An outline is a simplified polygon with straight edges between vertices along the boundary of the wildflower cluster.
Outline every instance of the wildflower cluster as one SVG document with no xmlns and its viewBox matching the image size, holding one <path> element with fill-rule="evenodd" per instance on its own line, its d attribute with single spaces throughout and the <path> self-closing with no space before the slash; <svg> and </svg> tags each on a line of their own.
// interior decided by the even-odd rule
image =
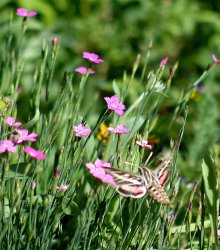
<svg viewBox="0 0 220 250">
<path fill-rule="evenodd" d="M 94 164 L 90 162 L 86 163 L 86 167 L 90 170 L 90 174 L 102 181 L 102 182 L 107 183 L 115 187 L 115 183 L 113 179 L 110 175 L 106 173 L 105 168 L 110 168 L 111 164 L 108 162 L 104 162 L 103 160 L 97 159 Z M 103 97 L 106 102 L 108 110 L 113 111 L 118 115 L 120 116 L 124 115 L 125 110 L 126 108 L 124 104 L 120 102 L 120 100 L 116 95 L 109 97 Z M 102 132 L 102 138 L 101 136 L 102 139 L 107 131 L 108 131 L 117 135 L 120 136 L 123 134 L 129 134 L 129 129 L 123 124 L 119 124 L 116 128 L 110 127 L 106 128 L 103 134 L 103 130 Z M 80 124 L 76 126 L 73 126 L 74 134 L 75 132 L 76 137 L 80 137 L 87 136 L 91 133 L 91 129 L 90 128 L 86 128 L 84 124 Z M 97 64 L 103 62 L 103 60 L 99 58 L 100 57 L 96 54 L 88 52 L 83 52 L 83 58 L 89 60 L 91 64 L 92 63 L 96 63 Z M 92 69 L 88 69 L 84 67 L 80 67 L 76 69 L 75 70 L 75 71 L 80 73 L 81 74 L 85 74 L 89 71 L 90 75 L 95 73 Z M 147 140 L 146 140 L 139 141 L 135 142 L 142 147 L 152 149 L 152 147 L 148 142 Z M 167 56 L 166 58 L 165 58 L 161 61 L 160 66 L 160 67 L 164 67 L 168 60 Z"/>
<path fill-rule="evenodd" d="M 110 97 L 106 97 L 104 98 L 107 104 L 108 109 L 113 111 L 119 115 L 121 115 L 120 116 L 124 114 L 125 106 L 126 105 L 122 104 L 117 96 L 114 96 Z M 76 126 L 72 126 L 76 136 L 79 137 L 87 136 L 91 133 L 91 129 L 87 128 L 82 124 L 80 124 Z M 88 52 L 83 52 L 83 58 L 89 60 L 90 63 L 93 63 L 98 64 L 104 62 L 104 60 L 100 58 L 97 54 Z M 116 134 L 120 135 L 126 133 L 130 132 L 129 131 L 124 125 L 119 125 L 116 129 L 110 128 L 107 130 L 109 131 Z M 83 66 L 82 66 L 75 69 L 75 72 L 77 72 L 84 75 L 88 72 L 90 73 L 88 74 L 95 74 L 95 71 L 89 68 L 87 68 Z"/>
<path fill-rule="evenodd" d="M 89 116 L 93 122 L 96 116 L 92 117 L 91 110 L 83 109 L 83 117 L 79 115 L 85 95 L 87 79 L 89 75 L 96 74 L 95 70 L 104 60 L 97 54 L 86 51 L 82 52 L 83 65 L 73 70 L 81 75 L 82 79 L 78 88 L 72 80 L 72 74 L 66 73 L 60 89 L 54 89 L 59 80 L 54 77 L 56 66 L 55 62 L 59 45 L 57 37 L 52 36 L 49 46 L 44 43 L 42 49 L 42 53 L 34 74 L 29 78 L 22 71 L 24 63 L 22 53 L 28 41 L 24 37 L 29 19 L 38 16 L 37 12 L 19 8 L 15 14 L 22 20 L 22 27 L 20 35 L 14 39 L 14 31 L 10 32 L 13 42 L 8 41 L 4 53 L 8 62 L 2 70 L 5 82 L 1 91 L 14 99 L 9 109 L 0 107 L 1 123 L 0 154 L 1 158 L 0 177 L 0 204 L 1 208 L 0 223 L 0 241 L 3 248 L 40 248 L 44 245 L 49 248 L 58 249 L 68 245 L 69 249 L 81 249 L 100 248 L 99 245 L 110 246 L 114 249 L 163 247 L 173 249 L 176 244 L 168 242 L 178 241 L 177 245 L 183 248 L 182 241 L 187 243 L 187 247 L 198 245 L 196 241 L 187 242 L 187 235 L 194 239 L 198 233 L 197 228 L 201 216 L 196 217 L 196 223 L 191 223 L 198 200 L 194 202 L 193 196 L 198 186 L 198 180 L 194 185 L 187 208 L 186 216 L 182 216 L 186 226 L 180 224 L 181 218 L 175 228 L 176 215 L 182 215 L 185 196 L 182 192 L 178 195 L 179 183 L 174 186 L 177 177 L 173 159 L 162 161 L 154 171 L 140 167 L 140 174 L 113 168 L 115 163 L 119 163 L 123 160 L 136 162 L 135 169 L 143 159 L 147 158 L 145 166 L 149 161 L 152 154 L 151 150 L 159 140 L 146 137 L 138 137 L 138 129 L 147 136 L 149 131 L 143 131 L 144 123 L 150 131 L 161 132 L 160 125 L 164 127 L 183 116 L 185 106 L 192 87 L 199 92 L 204 84 L 202 78 L 190 87 L 186 95 L 182 91 L 179 99 L 175 91 L 174 96 L 182 106 L 174 114 L 172 119 L 160 119 L 163 101 L 170 93 L 171 79 L 175 72 L 177 65 L 170 69 L 170 74 L 162 75 L 167 68 L 168 57 L 161 58 L 158 62 L 158 69 L 147 74 L 146 70 L 147 60 L 143 60 L 144 66 L 140 81 L 138 77 L 142 63 L 139 56 L 133 68 L 131 77 L 124 76 L 123 83 L 128 83 L 120 89 L 114 84 L 115 94 L 103 96 L 102 103 L 105 109 L 91 128 L 84 119 Z M 157 209 L 153 201 L 147 201 L 147 204 L 119 199 L 104 189 L 94 195 L 93 189 L 89 191 L 91 182 L 100 185 L 104 182 L 114 188 L 117 192 L 126 197 L 140 198 L 147 193 L 156 200 L 166 205 L 170 204 L 164 185 L 169 175 L 169 167 L 173 165 L 169 193 L 172 197 L 172 201 L 177 200 L 182 205 L 169 210 Z M 29 105 L 22 113 L 24 116 L 30 107 L 33 117 L 32 124 L 36 122 L 36 131 L 16 120 L 16 99 L 19 106 Z M 126 96 L 130 96 L 131 86 L 129 82 L 141 82 L 138 89 L 133 93 L 132 98 L 135 102 L 128 111 L 125 101 Z M 20 96 L 18 90 L 22 79 L 32 79 L 33 85 L 29 87 L 32 93 L 25 93 Z M 37 142 L 40 134 L 44 135 L 43 149 L 46 149 L 48 159 L 44 162 L 33 160 L 26 162 L 32 158 L 42 160 L 46 158 L 44 152 L 38 151 Z M 211 66 L 220 66 L 220 59 L 213 53 Z M 86 93 L 92 99 L 85 102 L 92 106 L 95 102 L 91 93 Z M 202 196 L 199 209 L 200 213 L 206 196 Z M 203 230 L 205 235 L 210 235 L 209 243 L 214 232 L 208 229 L 208 234 Z M 181 138 L 185 127 L 185 119 L 180 120 L 184 120 L 181 127 Z M 88 184 L 84 170 L 92 180 Z M 22 97 L 27 95 L 32 98 L 30 102 Z M 101 142 L 96 141 L 90 135 L 96 135 Z M 203 221 L 199 224 L 210 225 L 209 221 Z M 128 210 L 130 218 L 123 216 Z M 220 237 L 220 229 L 215 228 L 215 230 Z M 114 119 L 108 122 L 110 114 Z M 146 59 L 151 56 L 148 50 Z M 38 22 L 31 23 L 40 27 Z M 11 77 L 7 76 L 12 68 Z M 166 232 L 164 239 L 161 232 Z M 9 117 L 5 114 L 10 114 L 15 117 Z M 67 224 L 69 217 L 72 222 Z M 205 170 L 204 166 L 205 160 L 201 170 Z M 51 91 L 52 99 L 48 96 Z M 205 192 L 207 185 L 204 181 Z M 81 170 L 82 162 L 85 166 Z M 136 220 L 127 220 L 132 217 Z M 151 126 L 148 121 L 152 122 Z"/>
<path fill-rule="evenodd" d="M 22 124 L 23 123 L 17 121 L 12 117 L 8 117 L 5 122 L 8 127 L 10 131 L 11 140 L 4 140 L 0 141 L 0 154 L 7 152 L 16 153 L 17 151 L 17 147 L 25 142 L 34 142 L 37 140 L 38 134 L 34 133 L 29 133 L 29 131 L 25 129 L 21 129 L 19 128 Z M 39 159 L 44 160 L 46 157 L 43 152 L 39 151 L 32 147 L 27 146 L 23 148 L 23 152 L 27 153 L 31 158 Z"/>
</svg>

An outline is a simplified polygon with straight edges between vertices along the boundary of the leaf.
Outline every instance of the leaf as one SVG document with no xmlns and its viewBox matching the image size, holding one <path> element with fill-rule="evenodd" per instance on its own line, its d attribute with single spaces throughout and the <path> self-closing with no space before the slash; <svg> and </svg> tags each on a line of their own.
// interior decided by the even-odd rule
<svg viewBox="0 0 220 250">
<path fill-rule="evenodd" d="M 112 86 L 113 84 L 113 89 L 117 97 L 118 96 L 120 99 L 120 90 L 115 80 L 114 79 Z"/>
<path fill-rule="evenodd" d="M 213 160 L 209 152 L 208 151 L 205 155 L 202 165 L 202 173 L 205 187 L 205 191 L 207 207 L 208 212 L 211 223 L 212 235 L 212 243 L 217 246 L 218 242 L 217 237 L 217 218 L 219 202 L 218 191 L 218 186 L 216 172 L 216 168 Z"/>
<path fill-rule="evenodd" d="M 62 202 L 62 209 L 64 213 L 64 214 L 69 215 L 75 215 L 80 213 L 78 205 L 73 201 L 71 199 L 64 196 Z"/>
<path fill-rule="evenodd" d="M 90 159 L 93 157 L 94 158 L 98 157 L 97 156 L 97 152 L 95 146 L 95 141 L 94 136 L 91 136 L 89 140 L 87 142 L 85 146 L 85 149 L 87 150 L 85 150 L 87 158 Z"/>
<path fill-rule="evenodd" d="M 130 133 L 126 135 L 124 135 L 124 139 L 123 146 L 125 146 L 132 137 L 133 137 L 134 133 L 138 131 L 145 121 L 144 117 L 139 116 L 137 119 L 137 117 L 133 117 L 126 121 L 125 124 L 129 129 L 130 131 Z"/>
<path fill-rule="evenodd" d="M 140 105 L 146 95 L 146 93 L 142 93 L 132 105 L 127 109 L 125 114 L 124 115 L 124 119 L 126 117 L 134 110 Z"/>
<path fill-rule="evenodd" d="M 108 205 L 107 213 L 106 214 L 104 218 L 105 223 L 107 226 L 108 230 L 113 232 L 119 236 L 120 234 L 120 229 L 118 223 L 119 222 L 115 222 L 114 218 L 120 208 L 119 209 L 120 203 L 120 201 L 117 196 L 114 196 L 110 201 Z"/>
<path fill-rule="evenodd" d="M 26 166 L 27 168 L 28 162 L 21 162 L 23 163 L 19 163 L 11 164 L 9 167 L 9 172 L 7 176 L 9 178 L 13 178 L 17 177 L 21 178 L 24 177 Z"/>
<path fill-rule="evenodd" d="M 30 204 L 32 204 L 32 205 L 36 203 L 37 204 L 42 204 L 43 200 L 41 196 L 39 195 L 37 195 L 30 198 L 30 197 L 27 198 L 27 202 Z"/>
<path fill-rule="evenodd" d="M 27 129 L 34 126 L 39 120 L 40 116 L 40 113 L 39 108 L 36 108 L 35 114 L 33 118 L 27 123 L 22 126 L 23 128 Z"/>
<path fill-rule="evenodd" d="M 33 172 L 37 173 L 42 171 L 41 167 L 39 166 L 36 168 L 33 167 L 35 166 L 29 165 L 31 163 L 27 162 L 22 162 L 20 163 L 11 164 L 9 167 L 9 171 L 6 176 L 6 178 L 14 178 L 21 179 L 26 178 L 32 176 Z"/>
<path fill-rule="evenodd" d="M 5 218 L 9 218 L 10 216 L 10 212 L 9 199 L 5 197 L 4 198 L 4 214 Z M 15 207 L 13 212 L 16 212 L 16 208 Z"/>
</svg>

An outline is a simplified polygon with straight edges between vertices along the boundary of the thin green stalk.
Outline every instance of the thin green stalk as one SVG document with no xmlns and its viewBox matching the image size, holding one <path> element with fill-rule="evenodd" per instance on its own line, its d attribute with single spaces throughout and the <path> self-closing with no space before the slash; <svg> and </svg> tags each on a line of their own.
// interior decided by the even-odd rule
<svg viewBox="0 0 220 250">
<path fill-rule="evenodd" d="M 126 232 L 120 247 L 120 249 L 124 249 L 124 245 L 127 239 L 129 232 L 130 227 L 131 227 L 134 222 L 134 221 L 136 218 L 136 217 L 138 214 L 145 200 L 144 198 L 143 198 L 134 215 L 133 218 L 129 224 L 129 226 Z"/>
<path fill-rule="evenodd" d="M 49 97 L 49 90 L 51 86 L 52 81 L 54 73 L 55 65 L 59 47 L 58 48 L 57 44 L 53 44 L 52 46 L 51 57 L 50 69 L 49 73 L 48 80 L 46 83 L 46 101 L 48 101 Z"/>
<path fill-rule="evenodd" d="M 152 40 L 151 40 L 148 46 L 146 56 L 145 57 L 143 69 L 141 75 L 141 79 L 140 77 L 142 83 L 143 81 L 146 73 L 146 69 L 148 61 L 149 60 L 152 47 Z"/>
</svg>

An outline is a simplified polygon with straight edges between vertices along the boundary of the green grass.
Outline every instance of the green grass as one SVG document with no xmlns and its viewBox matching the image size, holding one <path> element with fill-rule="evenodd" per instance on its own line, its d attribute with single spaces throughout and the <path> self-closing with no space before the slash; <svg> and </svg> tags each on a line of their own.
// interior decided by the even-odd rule
<svg viewBox="0 0 220 250">
<path fill-rule="evenodd" d="M 4 123 L 8 115 L 22 120 L 24 128 L 39 135 L 36 143 L 23 143 L 32 146 L 44 152 L 47 158 L 43 161 L 31 159 L 23 153 L 23 144 L 17 146 L 17 154 L 5 153 L 0 155 L 0 249 L 154 249 L 218 249 L 217 229 L 219 225 L 218 211 L 219 207 L 218 184 L 213 151 L 208 152 L 206 133 L 212 136 L 212 146 L 216 145 L 214 139 L 216 131 L 209 132 L 209 128 L 201 125 L 203 121 L 206 125 L 208 120 L 215 125 L 216 102 L 210 95 L 196 107 L 199 111 L 199 123 L 205 142 L 199 140 L 199 132 L 190 128 L 195 126 L 192 114 L 194 107 L 191 97 L 199 82 L 205 81 L 212 68 L 205 69 L 198 81 L 190 83 L 185 90 L 177 91 L 173 85 L 173 76 L 169 75 L 167 66 L 149 71 L 148 59 L 151 55 L 151 47 L 144 56 L 138 56 L 134 64 L 132 72 L 124 74 L 122 83 L 113 80 L 111 89 L 126 105 L 126 113 L 120 117 L 116 114 L 108 111 L 103 96 L 107 96 L 104 92 L 96 93 L 89 92 L 90 77 L 97 77 L 88 75 L 80 77 L 72 72 L 65 72 L 57 90 L 53 85 L 57 54 L 62 48 L 59 44 L 53 45 L 49 42 L 44 42 L 38 56 L 34 70 L 30 72 L 28 78 L 30 83 L 28 87 L 23 85 L 23 70 L 27 68 L 26 59 L 23 54 L 26 35 L 28 20 L 23 21 L 19 40 L 15 39 L 12 29 L 13 22 L 9 24 L 8 35 L 4 40 L 5 50 L 1 60 L 1 140 L 10 139 L 13 131 Z M 149 157 L 150 151 L 141 149 L 135 144 L 136 138 L 156 140 L 153 150 L 153 155 L 148 166 L 153 169 L 169 150 L 171 139 L 180 143 L 180 149 L 176 153 L 171 167 L 170 176 L 166 189 L 172 202 L 172 207 L 161 205 L 148 196 L 138 199 L 127 198 L 119 195 L 114 189 L 91 176 L 85 166 L 86 162 L 93 162 L 98 158 L 111 162 L 114 167 L 136 172 L 139 165 L 143 165 Z M 120 137 L 108 134 L 109 138 L 106 142 L 98 140 L 99 128 L 104 123 L 114 127 L 119 124 L 125 124 L 131 132 Z M 180 169 L 184 174 L 185 165 L 199 158 L 204 161 L 199 161 L 197 178 L 199 183 L 197 190 L 186 178 L 179 178 Z M 80 139 L 75 136 L 72 126 L 84 122 L 93 130 L 89 137 Z M 187 137 L 196 131 L 198 133 L 189 147 L 191 158 L 186 160 Z M 70 186 L 65 192 L 57 190 L 57 186 L 65 183 Z M 209 117 L 205 117 L 200 107 L 206 108 L 209 103 Z M 36 188 L 32 187 L 32 181 L 36 181 Z M 178 65 L 174 65 L 174 75 Z M 144 61 L 144 67 L 139 65 Z M 109 60 L 107 54 L 105 60 Z"/>
</svg>

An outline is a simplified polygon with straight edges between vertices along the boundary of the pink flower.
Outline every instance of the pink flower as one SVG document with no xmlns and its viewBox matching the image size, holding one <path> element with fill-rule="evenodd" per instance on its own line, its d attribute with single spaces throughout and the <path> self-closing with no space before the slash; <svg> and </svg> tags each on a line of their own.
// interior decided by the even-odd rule
<svg viewBox="0 0 220 250">
<path fill-rule="evenodd" d="M 100 59 L 98 55 L 93 53 L 87 52 L 83 52 L 83 57 L 84 59 L 88 59 L 90 62 L 98 64 L 104 62 L 104 60 Z"/>
<path fill-rule="evenodd" d="M 219 236 L 220 238 L 220 229 L 217 229 L 217 236 Z"/>
<path fill-rule="evenodd" d="M 20 122 L 16 122 L 14 118 L 12 117 L 8 117 L 6 120 L 6 124 L 11 127 L 17 128 L 23 124 Z"/>
<path fill-rule="evenodd" d="M 136 141 L 136 144 L 141 145 L 139 146 L 147 148 L 152 149 L 152 145 L 149 144 L 147 140 L 143 140 L 141 141 Z"/>
<path fill-rule="evenodd" d="M 92 167 L 91 169 L 88 165 L 87 169 L 88 167 L 91 171 L 93 168 L 94 165 L 95 167 L 100 168 L 104 167 L 109 168 L 111 167 L 111 163 L 107 162 L 102 161 L 104 160 L 97 159 L 95 162 L 95 164 L 92 164 L 91 163 Z M 90 164 L 89 162 L 88 164 Z"/>
<path fill-rule="evenodd" d="M 33 181 L 31 181 L 31 188 L 33 191 L 36 187 L 36 183 L 33 179 Z"/>
<path fill-rule="evenodd" d="M 86 163 L 86 167 L 89 169 L 91 174 L 95 177 L 102 181 L 102 182 L 107 183 L 113 186 L 115 186 L 116 185 L 114 180 L 112 176 L 108 174 L 105 173 L 105 168 L 107 168 L 111 167 L 111 164 L 107 162 L 107 163 L 99 159 L 97 159 L 94 164 L 90 162 L 88 163 Z"/>
<path fill-rule="evenodd" d="M 104 98 L 107 103 L 108 108 L 109 110 L 113 110 L 115 112 L 119 115 L 123 115 L 124 114 L 125 106 L 124 104 L 121 104 L 119 98 L 117 96 L 114 96 L 110 97 L 106 97 Z"/>
<path fill-rule="evenodd" d="M 14 153 L 16 152 L 16 149 L 14 143 L 10 142 L 12 141 L 6 140 L 4 140 L 0 142 L 0 154 L 6 152 L 6 151 Z"/>
<path fill-rule="evenodd" d="M 89 74 L 95 74 L 95 71 L 91 69 L 87 69 L 88 68 L 82 66 L 77 68 L 74 70 L 74 71 L 79 73 L 83 75 L 86 75 L 87 71 L 89 70 Z"/>
<path fill-rule="evenodd" d="M 167 63 L 168 59 L 168 57 L 164 57 L 161 61 L 160 64 L 160 68 L 164 67 Z"/>
<path fill-rule="evenodd" d="M 16 129 L 16 131 L 19 136 L 17 140 L 16 141 L 17 144 L 19 144 L 23 142 L 24 141 L 30 141 L 34 142 L 36 141 L 36 137 L 39 136 L 35 133 L 28 134 L 28 130 L 22 129 Z"/>
<path fill-rule="evenodd" d="M 54 46 L 57 42 L 57 37 L 53 37 L 52 39 L 52 43 Z"/>
<path fill-rule="evenodd" d="M 216 62 L 219 67 L 220 65 L 220 58 L 219 60 L 215 54 L 212 54 L 212 58 L 214 62 Z"/>
<path fill-rule="evenodd" d="M 29 12 L 24 8 L 18 8 L 16 12 L 17 15 L 19 16 L 28 17 L 32 17 L 38 15 L 36 14 L 38 13 L 33 11 Z"/>
<path fill-rule="evenodd" d="M 91 129 L 85 127 L 85 125 L 81 124 L 77 125 L 79 126 L 73 126 L 74 130 L 75 133 L 77 137 L 80 137 L 87 136 L 91 133 Z"/>
<path fill-rule="evenodd" d="M 69 185 L 65 184 L 61 184 L 63 185 L 57 186 L 57 190 L 64 192 L 69 188 Z"/>
<path fill-rule="evenodd" d="M 129 132 L 129 131 L 125 125 L 118 125 L 116 128 L 108 127 L 108 131 L 109 131 L 116 134 L 120 136 L 120 135 L 124 134 L 128 134 Z"/>
<path fill-rule="evenodd" d="M 23 150 L 24 152 L 28 154 L 31 158 L 39 159 L 43 160 L 47 158 L 46 157 L 44 153 L 40 151 L 38 151 L 35 149 L 31 147 L 25 147 Z"/>
</svg>

